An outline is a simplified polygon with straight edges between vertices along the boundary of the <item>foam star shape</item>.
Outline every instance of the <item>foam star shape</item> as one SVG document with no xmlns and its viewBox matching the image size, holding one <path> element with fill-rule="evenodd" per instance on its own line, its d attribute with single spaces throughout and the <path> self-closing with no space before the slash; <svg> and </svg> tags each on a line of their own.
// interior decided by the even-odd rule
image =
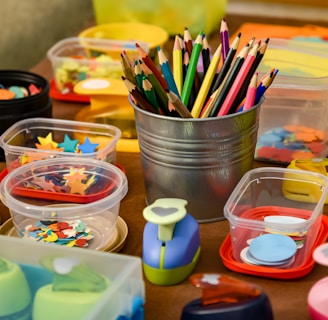
<svg viewBox="0 0 328 320">
<path fill-rule="evenodd" d="M 69 183 L 67 185 L 71 188 L 70 193 L 73 194 L 77 194 L 84 195 L 85 191 L 88 187 L 89 186 L 83 183 L 82 183 L 80 179 L 76 179 L 75 181 L 69 181 Z"/>
<path fill-rule="evenodd" d="M 64 178 L 69 181 L 73 181 L 77 179 L 82 180 L 84 180 L 87 176 L 88 175 L 84 173 L 85 168 L 84 167 L 82 168 L 70 167 L 70 173 L 66 174 L 64 174 Z"/>
<path fill-rule="evenodd" d="M 53 148 L 57 148 L 58 144 L 59 143 L 54 142 L 52 137 L 52 133 L 50 132 L 45 138 L 41 137 L 39 137 L 37 138 L 41 145 L 46 145 L 50 143 L 52 147 Z"/>
<path fill-rule="evenodd" d="M 78 140 L 74 140 L 70 139 L 70 137 L 66 134 L 65 133 L 64 139 L 65 140 L 57 145 L 62 148 L 63 148 L 65 152 L 72 152 L 74 153 L 76 151 L 76 147 L 78 143 Z"/>
<path fill-rule="evenodd" d="M 51 180 L 47 181 L 45 178 L 45 176 L 40 176 L 42 177 L 35 177 L 32 182 L 38 185 L 43 190 L 50 191 L 54 191 L 54 184 Z"/>
<path fill-rule="evenodd" d="M 84 142 L 84 143 L 79 145 L 78 148 L 82 153 L 90 153 L 95 152 L 96 148 L 100 145 L 98 143 L 92 144 L 87 136 Z"/>
</svg>

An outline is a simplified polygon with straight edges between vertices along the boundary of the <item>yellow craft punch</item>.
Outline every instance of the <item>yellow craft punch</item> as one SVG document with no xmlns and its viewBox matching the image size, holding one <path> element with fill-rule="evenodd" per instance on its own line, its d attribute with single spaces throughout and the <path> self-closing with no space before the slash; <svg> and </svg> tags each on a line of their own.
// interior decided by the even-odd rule
<svg viewBox="0 0 328 320">
<path fill-rule="evenodd" d="M 321 196 L 322 192 L 322 180 L 320 183 L 320 177 L 313 175 L 314 176 L 304 175 L 303 181 L 298 173 L 297 177 L 290 173 L 285 173 L 284 178 L 286 179 L 283 184 L 282 190 L 285 197 L 291 200 L 314 203 L 318 202 Z M 298 159 L 292 160 L 286 169 L 291 169 L 309 171 L 322 174 L 323 175 L 328 176 L 327 170 L 328 162 L 328 158 L 315 158 L 311 159 Z M 328 196 L 325 201 L 326 205 L 328 202 Z"/>
<path fill-rule="evenodd" d="M 130 152 L 140 152 L 139 148 L 135 123 L 134 111 L 128 100 L 128 95 L 129 93 L 121 79 L 107 78 L 91 78 L 78 82 L 74 87 L 74 92 L 83 95 L 88 95 L 90 98 L 90 105 L 82 109 L 77 114 L 75 118 L 76 120 L 96 123 L 109 124 L 117 127 L 122 131 L 122 136 L 117 145 L 117 151 Z"/>
</svg>

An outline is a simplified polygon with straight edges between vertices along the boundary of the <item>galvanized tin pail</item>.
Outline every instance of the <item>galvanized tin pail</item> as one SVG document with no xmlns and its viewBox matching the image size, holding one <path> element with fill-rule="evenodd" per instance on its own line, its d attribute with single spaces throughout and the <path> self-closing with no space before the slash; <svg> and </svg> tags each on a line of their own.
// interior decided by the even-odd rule
<svg viewBox="0 0 328 320">
<path fill-rule="evenodd" d="M 243 175 L 252 168 L 258 131 L 260 106 L 264 100 L 249 110 L 222 117 L 195 119 L 163 116 L 145 111 L 136 106 L 129 97 L 134 110 L 146 192 L 146 202 L 149 204 L 160 198 L 173 197 L 184 199 L 188 201 L 187 210 L 198 222 L 210 222 L 224 219 L 223 208 L 230 194 Z"/>
</svg>

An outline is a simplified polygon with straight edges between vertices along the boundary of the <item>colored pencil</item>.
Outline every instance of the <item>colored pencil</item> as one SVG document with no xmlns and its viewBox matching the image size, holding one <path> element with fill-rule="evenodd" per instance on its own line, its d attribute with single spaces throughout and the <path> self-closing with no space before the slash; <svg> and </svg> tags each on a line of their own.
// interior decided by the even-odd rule
<svg viewBox="0 0 328 320">
<path fill-rule="evenodd" d="M 220 36 L 222 47 L 222 57 L 223 63 L 226 59 L 230 48 L 229 37 L 229 32 L 227 23 L 226 19 L 223 18 L 221 21 L 220 32 Z"/>
<path fill-rule="evenodd" d="M 184 33 L 184 45 L 185 49 L 188 53 L 191 60 L 191 58 L 194 45 L 192 37 L 190 32 L 188 28 L 186 27 L 185 26 Z M 196 72 L 194 76 L 193 82 L 193 86 L 194 96 L 196 95 L 199 89 L 201 84 L 201 80 L 199 74 Z M 192 101 L 188 104 L 193 104 L 193 101 Z"/>
<path fill-rule="evenodd" d="M 249 51 L 249 46 L 248 44 L 242 48 L 238 54 L 232 66 L 218 89 L 219 93 L 216 98 L 214 104 L 213 102 L 212 108 L 209 114 L 209 117 L 216 117 L 233 84 L 245 60 L 245 58 Z"/>
<path fill-rule="evenodd" d="M 229 52 L 216 79 L 215 80 L 212 85 L 209 93 L 212 94 L 221 84 L 229 70 L 232 62 L 237 51 L 240 42 L 241 34 L 239 32 L 233 41 L 230 47 Z"/>
<path fill-rule="evenodd" d="M 180 95 L 181 95 L 183 83 L 183 67 L 182 69 L 183 57 L 182 53 L 181 40 L 178 34 L 175 38 L 173 50 L 173 75 L 179 94 Z"/>
<path fill-rule="evenodd" d="M 199 33 L 194 43 L 192 53 L 190 57 L 190 60 L 185 80 L 183 86 L 181 95 L 181 99 L 184 105 L 187 105 L 190 97 L 190 95 L 194 81 L 196 72 L 197 72 L 197 67 L 198 61 L 202 47 L 202 33 Z"/>
<path fill-rule="evenodd" d="M 234 103 L 238 93 L 244 82 L 251 68 L 257 54 L 257 52 L 259 45 L 257 42 L 251 49 L 246 58 L 240 70 L 229 91 L 227 96 L 224 101 L 218 113 L 218 116 L 223 116 L 229 114 L 231 110 L 231 108 Z"/>
<path fill-rule="evenodd" d="M 123 76 L 122 75 L 122 79 L 127 89 L 133 98 L 136 105 L 137 105 L 142 109 L 153 113 L 157 113 L 155 109 L 149 102 L 137 87 L 136 85 L 127 78 Z"/>
<path fill-rule="evenodd" d="M 189 55 L 187 50 L 184 51 L 183 60 L 183 83 L 185 80 L 188 69 L 190 60 Z M 187 106 L 188 110 L 191 111 L 193 104 L 193 103 L 195 99 L 195 92 L 194 88 L 192 88 L 190 94 L 189 100 Z M 181 98 L 181 95 L 180 96 Z"/>
<path fill-rule="evenodd" d="M 165 91 L 152 71 L 145 63 L 142 63 L 142 65 L 143 71 L 145 75 L 151 83 L 155 91 L 158 102 L 160 107 L 162 111 L 165 115 L 171 115 L 168 109 L 168 99 Z"/>
<path fill-rule="evenodd" d="M 180 94 L 177 88 L 169 62 L 164 52 L 161 48 L 162 47 L 158 47 L 158 56 L 160 67 L 169 89 L 170 90 L 172 91 L 180 97 Z"/>
<path fill-rule="evenodd" d="M 210 112 L 212 109 L 217 97 L 219 93 L 219 87 L 217 90 L 213 92 L 206 102 L 205 106 L 204 106 L 200 115 L 200 118 L 205 118 L 209 117 Z"/>
<path fill-rule="evenodd" d="M 188 53 L 190 58 L 193 48 L 193 40 L 190 32 L 188 28 L 186 26 L 184 29 L 183 39 L 184 41 L 184 48 Z"/>
<path fill-rule="evenodd" d="M 272 69 L 270 72 L 266 73 L 258 83 L 257 87 L 257 91 L 255 100 L 254 104 L 260 103 L 259 102 L 261 98 L 264 94 L 267 89 L 271 84 L 273 80 L 275 75 L 278 71 L 279 70 Z M 236 111 L 237 112 L 239 112 L 243 110 L 245 99 L 244 99 Z"/>
<path fill-rule="evenodd" d="M 252 48 L 254 44 L 255 40 L 255 37 L 253 37 L 249 40 L 248 44 L 250 48 Z"/>
<path fill-rule="evenodd" d="M 134 69 L 136 84 L 141 91 L 142 91 L 142 84 L 144 73 L 142 68 L 141 65 L 142 62 L 138 59 L 136 59 L 134 65 Z"/>
<path fill-rule="evenodd" d="M 256 98 L 257 86 L 258 73 L 256 72 L 255 72 L 252 77 L 246 94 L 245 103 L 243 108 L 243 112 L 244 111 L 248 110 L 254 106 L 255 98 Z"/>
<path fill-rule="evenodd" d="M 222 50 L 222 45 L 220 44 L 217 48 L 213 56 L 208 69 L 206 73 L 203 81 L 191 111 L 192 116 L 195 118 L 199 117 L 200 114 L 207 96 L 209 90 L 215 75 L 218 65 L 220 61 Z"/>
<path fill-rule="evenodd" d="M 136 48 L 140 58 L 149 68 L 153 73 L 163 88 L 164 90 L 168 89 L 168 86 L 160 71 L 158 69 L 155 63 L 154 62 L 145 50 L 137 43 L 136 44 Z"/>
<path fill-rule="evenodd" d="M 206 35 L 203 35 L 203 46 L 201 54 L 202 55 L 203 71 L 203 80 L 211 61 L 210 52 L 210 48 L 207 39 Z"/>
<path fill-rule="evenodd" d="M 132 82 L 136 84 L 135 75 L 133 68 L 127 55 L 125 51 L 124 50 L 121 54 L 121 64 L 124 76 Z"/>
<path fill-rule="evenodd" d="M 272 71 L 269 76 L 264 78 L 258 86 L 255 100 L 255 104 L 257 104 L 266 91 L 271 85 L 278 72 L 278 69 L 276 69 Z"/>
<path fill-rule="evenodd" d="M 168 91 L 167 94 L 169 102 L 170 103 L 172 104 L 174 108 L 182 118 L 192 118 L 192 116 L 188 109 L 187 108 L 182 102 L 180 98 L 172 91 Z"/>
<path fill-rule="evenodd" d="M 265 41 L 260 43 L 258 49 L 254 63 L 253 63 L 249 72 L 244 81 L 243 85 L 240 89 L 238 93 L 234 103 L 232 107 L 232 111 L 238 109 L 238 106 L 243 103 L 244 98 L 245 98 L 249 82 L 250 82 L 252 76 L 255 72 L 257 69 L 266 51 L 269 40 L 269 38 L 268 37 Z"/>
<path fill-rule="evenodd" d="M 160 113 L 160 110 L 156 95 L 153 87 L 149 80 L 148 80 L 146 76 L 143 76 L 142 82 L 142 86 L 143 92 L 145 96 L 147 99 L 155 109 L 157 113 Z"/>
</svg>

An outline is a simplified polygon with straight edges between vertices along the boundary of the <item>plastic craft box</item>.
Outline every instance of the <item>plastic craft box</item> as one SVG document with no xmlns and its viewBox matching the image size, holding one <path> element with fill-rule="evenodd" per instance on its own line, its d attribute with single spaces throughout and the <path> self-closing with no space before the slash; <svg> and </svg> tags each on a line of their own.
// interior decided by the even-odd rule
<svg viewBox="0 0 328 320">
<path fill-rule="evenodd" d="M 59 158 L 48 159 L 27 164 L 13 170 L 0 182 L 0 197 L 3 204 L 9 208 L 16 234 L 22 237 L 27 241 L 43 241 L 58 245 L 77 246 L 86 246 L 85 250 L 92 249 L 106 251 L 111 247 L 115 233 L 121 200 L 127 195 L 128 185 L 126 175 L 116 166 L 106 162 L 94 159 L 85 159 L 63 157 Z M 62 237 L 61 232 L 67 235 Z"/>
<path fill-rule="evenodd" d="M 95 271 L 109 278 L 111 283 L 106 290 L 102 298 L 89 313 L 84 316 L 82 320 L 96 319 L 103 320 L 129 319 L 134 320 L 140 320 L 144 319 L 143 305 L 145 300 L 145 290 L 142 275 L 141 258 L 126 255 L 100 252 L 95 250 L 87 251 L 83 249 L 62 247 L 36 242 L 26 241 L 18 238 L 14 238 L 6 236 L 0 236 L 0 257 L 20 265 L 29 283 L 31 292 L 33 297 L 36 290 L 42 286 L 49 283 L 49 276 L 43 276 L 47 272 L 40 264 L 40 259 L 45 256 L 51 256 L 63 258 L 76 259 L 91 268 Z M 5 288 L 6 293 L 9 289 L 18 291 L 22 288 Z"/>
<path fill-rule="evenodd" d="M 31 118 L 23 120 L 17 122 L 7 129 L 0 137 L 0 146 L 4 151 L 6 160 L 6 164 L 8 171 L 27 163 L 37 160 L 59 157 L 76 157 L 82 159 L 98 159 L 112 163 L 116 163 L 116 145 L 121 136 L 121 131 L 117 127 L 110 125 L 91 123 L 86 122 L 43 118 Z M 63 142 L 66 134 L 70 140 L 78 140 L 78 144 L 83 144 L 88 137 L 90 144 L 98 144 L 97 148 L 94 152 L 86 153 L 69 152 L 63 151 L 39 149 L 36 147 L 36 143 L 40 143 L 39 138 L 50 138 L 49 133 L 53 142 L 59 143 Z"/>
<path fill-rule="evenodd" d="M 288 164 L 294 159 L 305 159 L 328 156 L 328 143 L 327 138 L 328 130 L 328 45 L 324 43 L 308 42 L 299 40 L 271 39 L 259 69 L 261 77 L 274 68 L 278 69 L 278 73 L 272 84 L 265 93 L 265 100 L 261 107 L 257 144 L 254 159 L 273 163 Z"/>
<path fill-rule="evenodd" d="M 241 263 L 245 262 L 243 253 L 248 250 L 251 240 L 266 233 L 282 234 L 291 237 L 299 245 L 296 253 L 288 268 L 299 268 L 309 257 L 320 228 L 324 204 L 328 189 L 328 180 L 326 176 L 314 172 L 271 167 L 262 168 L 252 169 L 245 174 L 235 188 L 226 203 L 224 209 L 224 214 L 230 224 L 230 229 L 232 252 L 235 261 Z M 288 222 L 290 217 L 297 218 L 297 221 Z"/>
<path fill-rule="evenodd" d="M 129 41 L 92 38 L 82 38 L 75 37 L 64 39 L 58 42 L 47 51 L 47 56 L 52 65 L 55 85 L 58 92 L 64 95 L 70 94 L 74 94 L 73 88 L 79 81 L 91 78 L 111 78 L 120 79 L 123 74 L 120 57 L 120 54 L 123 50 L 130 54 L 136 51 L 135 46 L 135 42 Z M 148 51 L 148 45 L 142 42 L 139 43 Z"/>
</svg>

